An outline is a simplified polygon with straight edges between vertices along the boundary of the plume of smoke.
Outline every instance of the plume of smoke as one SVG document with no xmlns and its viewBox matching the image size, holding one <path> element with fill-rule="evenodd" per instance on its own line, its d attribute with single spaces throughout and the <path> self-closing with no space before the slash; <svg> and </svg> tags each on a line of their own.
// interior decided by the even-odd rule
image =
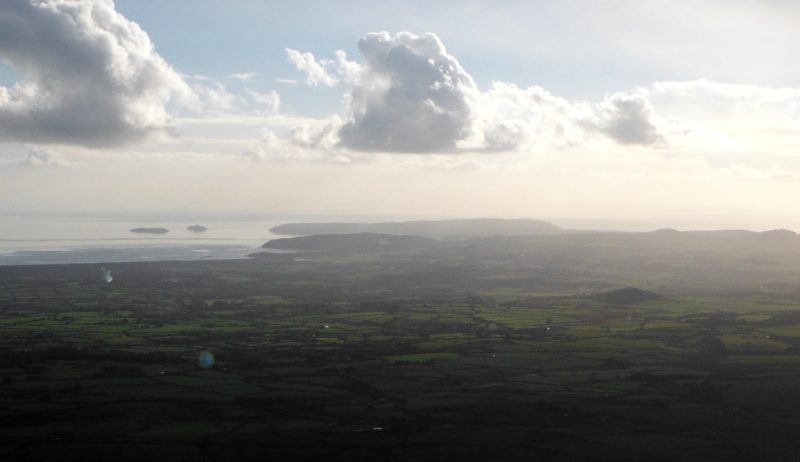
<svg viewBox="0 0 800 462">
<path fill-rule="evenodd" d="M 111 274 L 111 271 L 105 268 L 106 267 L 101 267 L 101 269 L 105 282 L 109 283 L 113 281 L 113 278 Z"/>
</svg>

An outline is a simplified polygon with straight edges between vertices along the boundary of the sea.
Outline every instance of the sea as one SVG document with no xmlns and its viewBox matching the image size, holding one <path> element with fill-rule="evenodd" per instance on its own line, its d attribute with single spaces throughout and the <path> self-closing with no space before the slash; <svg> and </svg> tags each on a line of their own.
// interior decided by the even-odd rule
<svg viewBox="0 0 800 462">
<path fill-rule="evenodd" d="M 14 212 L 0 211 L 0 266 L 151 261 L 245 259 L 249 254 L 268 251 L 259 247 L 269 240 L 293 236 L 272 234 L 269 229 L 281 224 L 293 222 L 345 222 L 404 221 L 410 219 L 431 219 L 420 217 L 304 215 L 279 215 L 244 213 L 129 212 Z M 648 220 L 570 219 L 541 217 L 546 221 L 556 224 L 566 229 L 632 231 L 644 232 L 666 227 L 677 227 L 674 222 L 667 220 Z M 800 216 L 770 217 L 756 217 L 745 223 L 722 216 L 704 220 L 684 221 L 681 229 L 750 229 L 762 231 L 782 227 L 800 230 Z M 129 231 L 136 228 L 165 228 L 170 231 L 165 234 L 140 234 Z M 208 229 L 203 232 L 192 232 L 186 228 L 197 224 Z"/>
<path fill-rule="evenodd" d="M 86 263 L 197 260 L 241 259 L 252 253 L 266 251 L 259 246 L 270 240 L 289 236 L 270 233 L 270 228 L 291 220 L 267 216 L 225 215 L 179 216 L 165 214 L 153 216 L 132 214 L 73 213 L 0 213 L 0 266 Z M 170 232 L 163 234 L 143 234 L 130 232 L 136 228 L 166 228 Z M 202 232 L 194 232 L 186 229 L 194 224 L 208 228 Z"/>
</svg>

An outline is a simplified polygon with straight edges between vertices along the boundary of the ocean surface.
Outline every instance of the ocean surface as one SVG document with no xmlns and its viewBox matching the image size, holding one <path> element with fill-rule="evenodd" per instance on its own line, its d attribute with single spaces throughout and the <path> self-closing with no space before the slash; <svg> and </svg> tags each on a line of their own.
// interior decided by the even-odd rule
<svg viewBox="0 0 800 462">
<path fill-rule="evenodd" d="M 169 221 L 165 220 L 94 215 L 0 215 L 0 266 L 15 265 L 84 263 L 219 259 L 233 259 L 246 258 L 247 254 L 262 251 L 259 247 L 269 240 L 287 236 L 271 234 L 268 229 L 287 221 L 256 219 L 205 218 L 191 221 L 182 219 Z M 170 231 L 165 234 L 141 234 L 130 232 L 135 228 L 165 228 Z M 200 225 L 209 229 L 200 233 L 187 230 L 191 225 Z"/>
</svg>

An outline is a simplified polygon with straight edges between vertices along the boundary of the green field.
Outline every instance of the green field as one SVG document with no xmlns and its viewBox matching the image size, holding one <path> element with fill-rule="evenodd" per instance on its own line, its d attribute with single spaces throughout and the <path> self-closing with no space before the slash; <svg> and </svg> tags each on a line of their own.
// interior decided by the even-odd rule
<svg viewBox="0 0 800 462">
<path fill-rule="evenodd" d="M 0 449 L 13 460 L 519 460 L 796 460 L 800 417 L 800 300 L 790 292 L 768 291 L 671 293 L 665 300 L 610 304 L 587 294 L 593 283 L 582 273 L 532 286 L 518 260 L 426 260 L 414 253 L 393 256 L 323 257 L 296 262 L 280 258 L 232 262 L 113 264 L 114 283 L 100 282 L 98 265 L 0 269 Z M 602 289 L 626 286 L 626 272 L 619 272 Z M 205 351 L 214 363 L 199 361 Z"/>
</svg>

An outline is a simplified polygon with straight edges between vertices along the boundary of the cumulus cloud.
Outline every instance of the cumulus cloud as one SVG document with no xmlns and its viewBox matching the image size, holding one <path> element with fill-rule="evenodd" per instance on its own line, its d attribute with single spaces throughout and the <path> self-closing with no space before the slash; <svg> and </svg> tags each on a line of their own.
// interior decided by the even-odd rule
<svg viewBox="0 0 800 462">
<path fill-rule="evenodd" d="M 352 85 L 361 74 L 363 70 L 363 66 L 356 62 L 347 60 L 346 52 L 342 50 L 337 50 L 335 53 L 337 60 L 335 64 L 336 70 L 340 75 L 342 83 Z M 327 65 L 334 65 L 334 62 L 327 61 Z"/>
<path fill-rule="evenodd" d="M 666 146 L 670 138 L 675 136 L 689 133 L 691 128 L 677 119 L 666 120 L 658 116 L 649 100 L 641 95 L 631 95 L 623 93 L 616 93 L 607 98 L 595 108 L 591 115 L 581 120 L 582 125 L 590 129 L 595 130 L 622 144 L 635 145 L 647 145 L 659 147 Z"/>
<path fill-rule="evenodd" d="M 439 38 L 431 33 L 420 36 L 405 32 L 392 35 L 382 32 L 368 34 L 357 42 L 363 62 L 350 61 L 342 50 L 335 51 L 335 59 L 317 59 L 310 53 L 287 50 L 289 58 L 306 76 L 307 85 L 348 86 L 342 115 L 327 121 L 325 135 L 305 136 L 305 128 L 281 134 L 285 142 L 308 149 L 339 150 L 339 152 L 425 154 L 531 151 L 537 148 L 560 149 L 581 146 L 608 147 L 608 142 L 626 146 L 658 149 L 731 152 L 748 149 L 752 140 L 764 141 L 764 131 L 780 128 L 773 123 L 748 140 L 741 130 L 735 131 L 720 121 L 719 114 L 740 111 L 745 115 L 772 116 L 776 120 L 795 119 L 800 112 L 800 89 L 786 88 L 774 89 L 745 85 L 724 84 L 705 80 L 686 82 L 662 82 L 608 95 L 600 102 L 572 102 L 556 96 L 538 86 L 522 88 L 512 83 L 495 81 L 485 90 L 478 89 L 472 78 L 447 51 Z M 751 132 L 758 129 L 751 122 L 748 126 Z M 700 122 L 710 114 L 709 123 Z"/>
<path fill-rule="evenodd" d="M 297 69 L 306 73 L 306 83 L 313 86 L 321 84 L 331 87 L 339 83 L 339 79 L 329 73 L 327 68 L 332 61 L 324 60 L 318 62 L 311 52 L 301 53 L 299 51 L 287 48 L 286 50 L 289 61 L 293 63 Z"/>
<path fill-rule="evenodd" d="M 574 105 L 563 99 L 553 95 L 539 86 L 520 88 L 513 84 L 494 81 L 487 91 L 474 95 L 471 102 L 476 115 L 471 136 L 459 143 L 459 147 L 466 149 L 490 151 L 507 151 L 522 148 L 529 148 L 537 144 L 543 143 L 550 147 L 561 148 L 577 145 L 587 137 L 586 128 L 578 122 L 591 116 L 593 112 L 588 105 Z"/>
<path fill-rule="evenodd" d="M 358 41 L 358 47 L 365 60 L 363 64 L 348 60 L 345 51 L 337 50 L 335 60 L 318 60 L 312 55 L 287 48 L 288 59 L 300 70 L 306 73 L 306 83 L 313 86 L 323 84 L 329 86 L 341 84 L 352 86 L 345 96 L 346 115 L 340 120 L 331 120 L 324 138 L 335 141 L 334 146 L 357 152 L 418 153 L 451 152 L 456 150 L 458 142 L 470 136 L 473 118 L 471 99 L 476 99 L 478 91 L 473 79 L 461 67 L 457 60 L 446 52 L 445 47 L 436 35 L 429 33 L 419 37 L 404 31 L 393 37 L 385 32 L 368 34 Z M 300 143 L 302 129 L 286 139 L 294 144 Z M 311 137 L 304 147 L 317 148 L 316 138 Z"/>
<path fill-rule="evenodd" d="M 656 148 L 681 147 L 687 143 L 720 142 L 727 138 L 702 127 L 693 126 L 676 117 L 664 118 L 658 115 L 649 100 L 640 93 L 614 93 L 598 103 L 579 102 L 573 103 L 555 96 L 538 86 L 520 88 L 513 84 L 494 81 L 488 90 L 479 94 L 472 102 L 475 115 L 471 137 L 458 144 L 463 148 L 490 151 L 505 151 L 532 147 L 540 143 L 552 148 L 563 148 L 580 145 L 600 135 L 619 144 L 646 146 Z"/>
<path fill-rule="evenodd" d="M 457 141 L 467 137 L 473 116 L 466 92 L 478 90 L 473 80 L 461 67 L 457 60 L 446 52 L 445 47 L 436 35 L 429 33 L 419 37 L 403 31 L 392 38 L 387 32 L 369 34 L 358 41 L 358 47 L 365 59 L 364 67 L 354 72 L 354 85 L 346 100 L 350 118 L 339 130 L 342 146 L 358 151 L 403 152 L 411 153 L 448 151 L 454 149 Z"/>
<path fill-rule="evenodd" d="M 419 37 L 405 31 L 393 36 L 385 32 L 367 34 L 357 42 L 364 59 L 363 65 L 349 60 L 342 50 L 336 52 L 336 60 L 318 60 L 310 53 L 287 50 L 290 61 L 307 74 L 306 82 L 311 85 L 351 85 L 344 99 L 345 113 L 341 125 L 336 131 L 339 146 L 355 152 L 415 153 L 447 153 L 477 151 L 489 152 L 518 150 L 542 143 L 550 147 L 562 148 L 577 145 L 599 134 L 620 144 L 659 147 L 679 146 L 682 139 L 693 132 L 694 128 L 678 119 L 659 117 L 643 92 L 613 94 L 600 103 L 572 103 L 554 96 L 540 87 L 520 88 L 511 83 L 493 82 L 488 90 L 480 91 L 471 77 L 447 51 L 439 38 L 430 32 Z"/>
<path fill-rule="evenodd" d="M 4 0 L 0 5 L 0 58 L 12 65 L 24 77 L 10 88 L 0 87 L 0 139 L 26 142 L 76 144 L 91 147 L 108 147 L 140 142 L 154 136 L 172 133 L 173 127 L 167 104 L 171 101 L 189 98 L 192 90 L 179 73 L 154 51 L 154 47 L 147 34 L 136 24 L 123 17 L 109 0 Z"/>
<path fill-rule="evenodd" d="M 618 93 L 605 100 L 598 108 L 591 120 L 586 123 L 615 140 L 623 144 L 634 144 L 647 145 L 664 144 L 665 136 L 659 129 L 659 121 L 650 102 L 644 97 L 640 95 L 626 95 L 622 93 Z"/>
</svg>

